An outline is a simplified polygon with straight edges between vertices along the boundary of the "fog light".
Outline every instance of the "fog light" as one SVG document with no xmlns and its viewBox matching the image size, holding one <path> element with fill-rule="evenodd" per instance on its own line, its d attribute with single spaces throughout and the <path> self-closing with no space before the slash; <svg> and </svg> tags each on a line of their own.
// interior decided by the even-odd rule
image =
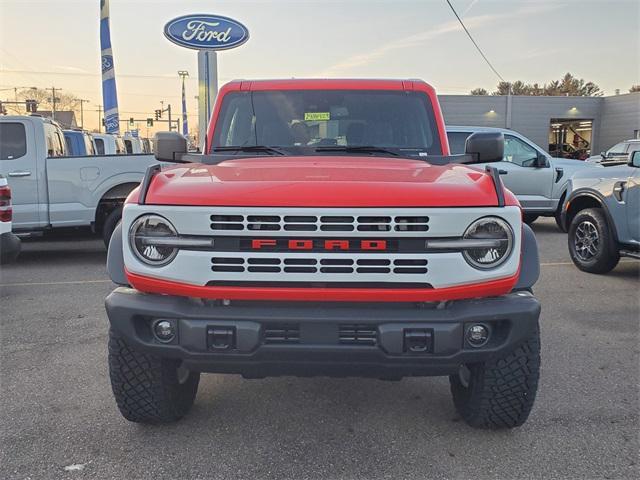
<svg viewBox="0 0 640 480">
<path fill-rule="evenodd" d="M 479 324 L 475 324 L 468 327 L 466 335 L 467 341 L 471 346 L 476 347 L 480 347 L 486 344 L 489 338 L 489 330 L 486 326 Z"/>
<path fill-rule="evenodd" d="M 175 337 L 175 330 L 174 326 L 171 321 L 165 320 L 159 320 L 153 325 L 153 330 L 154 334 L 159 341 L 165 343 L 171 342 Z"/>
</svg>

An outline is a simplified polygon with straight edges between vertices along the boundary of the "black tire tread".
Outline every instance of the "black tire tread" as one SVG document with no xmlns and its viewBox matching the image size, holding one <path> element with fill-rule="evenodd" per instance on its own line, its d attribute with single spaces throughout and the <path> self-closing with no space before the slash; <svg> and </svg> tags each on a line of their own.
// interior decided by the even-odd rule
<svg viewBox="0 0 640 480">
<path fill-rule="evenodd" d="M 193 404 L 199 383 L 199 373 L 191 372 L 186 382 L 179 385 L 176 369 L 178 364 L 174 361 L 163 359 L 135 350 L 125 342 L 121 335 L 110 328 L 109 337 L 109 369 L 112 388 L 120 413 L 129 421 L 143 423 L 166 423 L 178 420 L 188 412 Z"/>
<path fill-rule="evenodd" d="M 455 407 L 466 423 L 473 427 L 491 429 L 520 427 L 527 419 L 535 401 L 540 371 L 540 346 L 539 329 L 537 325 L 535 331 L 522 343 L 506 355 L 489 360 L 483 363 L 469 366 L 471 373 L 471 380 L 469 388 L 464 387 L 456 374 L 450 377 L 451 387 Z"/>
</svg>

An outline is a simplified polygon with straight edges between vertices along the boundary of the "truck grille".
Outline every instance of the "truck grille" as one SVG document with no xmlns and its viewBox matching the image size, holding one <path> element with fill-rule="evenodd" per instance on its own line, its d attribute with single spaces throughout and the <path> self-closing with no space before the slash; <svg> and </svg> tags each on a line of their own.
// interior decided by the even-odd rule
<svg viewBox="0 0 640 480">
<path fill-rule="evenodd" d="M 373 216 L 323 215 L 272 215 L 268 214 L 254 215 L 221 215 L 215 214 L 210 216 L 210 228 L 214 231 L 251 231 L 272 232 L 276 231 L 297 232 L 423 232 L 429 231 L 429 217 L 422 215 L 382 216 L 377 215 Z"/>
<path fill-rule="evenodd" d="M 315 257 L 299 256 L 266 256 L 254 257 L 250 256 L 214 257 L 210 260 L 212 272 L 281 274 L 286 277 L 292 277 L 298 274 L 310 274 L 316 276 L 320 279 L 327 274 L 350 274 L 356 276 L 370 274 L 401 275 L 425 275 L 428 271 L 427 260 L 422 258 L 380 258 L 380 254 L 375 258 L 354 258 L 344 253 L 338 258 L 319 255 Z"/>
</svg>

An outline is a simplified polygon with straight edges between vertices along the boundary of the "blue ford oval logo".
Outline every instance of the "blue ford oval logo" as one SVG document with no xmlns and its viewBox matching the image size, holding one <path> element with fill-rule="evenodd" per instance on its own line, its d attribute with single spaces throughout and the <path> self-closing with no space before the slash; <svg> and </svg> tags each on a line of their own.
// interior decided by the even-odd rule
<svg viewBox="0 0 640 480">
<path fill-rule="evenodd" d="M 222 16 L 203 14 L 192 14 L 176 18 L 168 22 L 164 28 L 164 34 L 170 41 L 184 47 L 201 50 L 222 50 L 236 47 L 246 42 L 249 37 L 248 29 L 238 21 Z"/>
</svg>

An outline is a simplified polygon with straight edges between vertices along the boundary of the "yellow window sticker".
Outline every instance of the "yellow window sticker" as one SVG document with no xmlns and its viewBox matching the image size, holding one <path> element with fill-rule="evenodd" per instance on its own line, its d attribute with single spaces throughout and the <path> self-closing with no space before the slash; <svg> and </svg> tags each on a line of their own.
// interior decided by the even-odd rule
<svg viewBox="0 0 640 480">
<path fill-rule="evenodd" d="M 305 112 L 304 115 L 304 120 L 307 121 L 326 121 L 330 120 L 330 112 Z"/>
</svg>

